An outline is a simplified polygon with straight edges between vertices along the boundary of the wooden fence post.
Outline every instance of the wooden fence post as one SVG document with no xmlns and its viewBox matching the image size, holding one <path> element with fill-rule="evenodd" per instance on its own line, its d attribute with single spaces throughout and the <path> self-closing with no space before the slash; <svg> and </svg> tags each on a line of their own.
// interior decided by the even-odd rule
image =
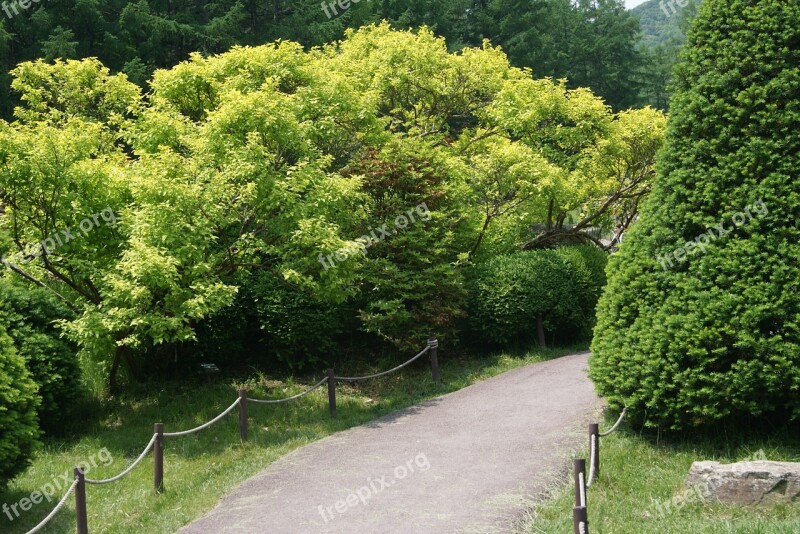
<svg viewBox="0 0 800 534">
<path fill-rule="evenodd" d="M 577 506 L 573 508 L 573 518 L 574 534 L 589 534 L 589 531 L 587 515 L 587 507 L 577 507 Z M 581 530 L 581 525 L 584 527 Z"/>
<path fill-rule="evenodd" d="M 157 436 L 154 445 L 154 485 L 156 492 L 161 493 L 164 491 L 163 476 L 164 444 L 163 440 L 164 426 L 161 422 L 154 425 L 154 431 Z"/>
<path fill-rule="evenodd" d="M 336 399 L 335 384 L 335 376 L 334 369 L 330 368 L 328 372 L 328 387 L 329 405 L 330 415 L 333 419 L 337 417 Z"/>
<path fill-rule="evenodd" d="M 433 381 L 437 384 L 441 382 L 438 360 L 438 340 L 435 338 L 430 338 L 428 341 L 431 365 Z"/>
<path fill-rule="evenodd" d="M 600 447 L 599 424 L 589 424 L 589 439 L 590 457 L 591 465 L 590 469 L 594 474 L 595 479 L 600 473 Z M 593 441 L 595 445 L 595 454 L 591 456 L 592 445 Z"/>
<path fill-rule="evenodd" d="M 247 394 L 245 389 L 239 389 L 239 417 L 240 435 L 240 439 L 244 442 L 248 441 L 248 422 L 247 399 Z"/>
<path fill-rule="evenodd" d="M 77 532 L 79 534 L 88 534 L 87 510 L 85 486 L 85 477 L 83 471 L 77 466 L 74 470 L 74 475 L 78 480 L 75 490 L 75 500 L 76 512 Z"/>
<path fill-rule="evenodd" d="M 586 507 L 586 463 L 585 459 L 574 459 L 574 466 L 575 502 L 575 507 Z"/>
</svg>

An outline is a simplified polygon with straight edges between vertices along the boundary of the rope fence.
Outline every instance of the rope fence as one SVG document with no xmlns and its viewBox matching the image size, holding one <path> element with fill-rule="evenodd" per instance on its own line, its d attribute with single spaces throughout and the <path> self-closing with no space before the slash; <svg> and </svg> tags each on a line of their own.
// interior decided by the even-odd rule
<svg viewBox="0 0 800 534">
<path fill-rule="evenodd" d="M 50 522 L 63 507 L 71 494 L 75 493 L 76 521 L 78 534 L 88 534 L 85 485 L 104 485 L 118 481 L 133 471 L 144 459 L 152 448 L 154 459 L 154 486 L 157 493 L 164 492 L 163 472 L 164 458 L 164 438 L 183 437 L 199 432 L 213 425 L 228 415 L 238 406 L 239 414 L 240 437 L 243 442 L 248 440 L 248 426 L 247 405 L 249 401 L 258 404 L 277 404 L 299 399 L 328 384 L 330 415 L 336 418 L 336 404 L 335 385 L 337 380 L 343 382 L 355 382 L 373 379 L 393 373 L 409 365 L 424 355 L 429 353 L 434 383 L 441 382 L 438 365 L 438 341 L 434 338 L 430 338 L 425 349 L 403 364 L 384 372 L 362 377 L 337 377 L 333 369 L 329 369 L 328 375 L 304 392 L 287 398 L 270 400 L 248 399 L 246 391 L 240 388 L 237 400 L 215 418 L 193 429 L 176 432 L 164 432 L 164 423 L 155 423 L 153 435 L 143 451 L 123 472 L 111 478 L 100 480 L 86 479 L 80 468 L 74 468 L 74 481 L 52 511 L 43 520 L 26 534 L 34 534 Z"/>
<path fill-rule="evenodd" d="M 575 504 L 573 508 L 573 520 L 574 534 L 589 534 L 587 489 L 591 487 L 600 470 L 600 437 L 605 437 L 617 431 L 625 416 L 628 407 L 624 407 L 617 420 L 611 428 L 604 432 L 599 432 L 599 425 L 595 423 L 589 425 L 589 445 L 590 453 L 588 478 L 586 474 L 586 459 L 575 459 L 574 466 Z"/>
<path fill-rule="evenodd" d="M 599 437 L 604 437 L 609 435 L 615 431 L 616 431 L 619 426 L 623 420 L 625 415 L 626 415 L 627 407 L 624 407 L 619 417 L 613 426 L 608 430 L 604 432 L 599 433 Z"/>
<path fill-rule="evenodd" d="M 339 381 L 348 382 L 354 382 L 370 380 L 393 373 L 407 366 L 428 352 L 431 347 L 429 346 L 418 354 L 404 363 L 390 370 L 371 375 L 359 377 L 343 377 L 335 376 L 334 378 Z"/>
<path fill-rule="evenodd" d="M 121 479 L 131 472 L 142 461 L 153 446 L 157 436 L 155 433 L 142 453 L 125 471 L 114 477 L 102 480 L 97 480 L 85 479 L 85 483 L 92 485 L 102 485 L 111 483 Z"/>
<path fill-rule="evenodd" d="M 240 404 L 240 399 L 238 398 L 228 408 L 219 415 L 205 424 L 189 430 L 179 432 L 167 433 L 163 433 L 163 437 L 180 437 L 194 434 L 211 426 L 227 415 L 236 407 Z"/>
<path fill-rule="evenodd" d="M 595 468 L 596 464 L 599 464 L 598 453 L 598 449 L 597 447 L 598 443 L 597 439 L 598 435 L 596 434 L 590 434 L 590 465 L 588 478 L 587 485 L 586 483 L 587 488 L 591 487 L 594 480 L 595 474 Z"/>
<path fill-rule="evenodd" d="M 247 399 L 251 402 L 259 404 L 276 404 L 283 403 L 298 399 L 305 396 L 318 389 L 328 381 L 328 377 L 326 376 L 316 384 L 302 393 L 287 398 L 274 400 Z"/>
<path fill-rule="evenodd" d="M 44 519 L 26 534 L 33 534 L 37 532 L 43 528 L 60 510 L 65 504 L 70 495 L 72 494 L 79 482 L 77 477 L 67 491 L 48 516 Z"/>
</svg>

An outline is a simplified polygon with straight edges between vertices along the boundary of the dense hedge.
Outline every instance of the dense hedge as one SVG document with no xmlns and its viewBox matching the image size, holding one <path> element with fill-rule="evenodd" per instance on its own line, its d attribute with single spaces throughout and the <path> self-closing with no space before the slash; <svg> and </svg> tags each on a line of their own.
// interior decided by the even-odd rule
<svg viewBox="0 0 800 534">
<path fill-rule="evenodd" d="M 632 419 L 653 426 L 677 429 L 711 424 L 718 421 L 774 415 L 777 421 L 800 417 L 800 195 L 798 176 L 800 163 L 800 3 L 796 0 L 706 0 L 691 32 L 684 65 L 679 68 L 666 145 L 661 158 L 658 179 L 637 223 L 609 265 L 609 282 L 598 308 L 598 321 L 592 346 L 591 375 L 599 391 L 617 408 L 627 404 Z"/>
<path fill-rule="evenodd" d="M 241 289 L 234 303 L 198 325 L 196 342 L 191 345 L 192 358 L 189 362 L 195 369 L 198 362 L 212 362 L 226 368 L 254 365 L 260 368 L 300 370 L 310 366 L 328 363 L 337 350 L 337 338 L 345 328 L 347 310 L 355 323 L 356 312 L 343 305 L 336 305 L 316 300 L 308 293 L 269 272 L 260 272 L 244 277 Z M 351 330 L 356 326 L 348 325 Z"/>
<path fill-rule="evenodd" d="M 23 471 L 28 465 L 39 435 L 37 420 L 37 410 L 40 400 L 37 394 L 37 388 L 25 366 L 23 358 L 19 356 L 14 348 L 13 341 L 0 324 L 0 487 L 5 486 L 7 482 Z"/>
<path fill-rule="evenodd" d="M 590 336 L 595 322 L 595 310 L 597 302 L 606 283 L 606 277 L 605 270 L 608 259 L 608 254 L 596 246 L 588 245 L 581 245 L 557 248 L 554 253 L 571 266 L 571 281 L 573 288 L 575 303 L 567 316 L 563 317 L 556 326 L 558 330 L 582 338 Z"/>
<path fill-rule="evenodd" d="M 70 417 L 83 392 L 76 347 L 61 337 L 53 322 L 70 317 L 70 311 L 48 290 L 23 288 L 12 284 L 5 280 L 0 280 L 0 322 L 13 341 L 17 354 L 23 358 L 32 378 L 38 386 L 41 403 L 39 410 L 39 423 L 44 432 L 61 432 L 70 422 Z"/>
<path fill-rule="evenodd" d="M 607 254 L 596 247 L 578 246 L 552 250 L 548 249 L 528 251 L 495 257 L 476 269 L 470 280 L 470 314 L 472 330 L 481 337 L 499 346 L 532 341 L 536 338 L 537 315 L 542 313 L 546 330 L 564 340 L 578 338 L 589 330 L 593 324 L 595 304 L 605 280 L 604 267 Z"/>
<path fill-rule="evenodd" d="M 320 302 L 307 293 L 291 285 L 269 273 L 261 273 L 245 290 L 253 304 L 254 320 L 253 324 L 258 330 L 257 338 L 267 356 L 273 358 L 289 368 L 299 369 L 309 364 L 328 361 L 331 354 L 336 352 L 336 337 L 342 329 L 341 309 L 332 304 Z"/>
</svg>

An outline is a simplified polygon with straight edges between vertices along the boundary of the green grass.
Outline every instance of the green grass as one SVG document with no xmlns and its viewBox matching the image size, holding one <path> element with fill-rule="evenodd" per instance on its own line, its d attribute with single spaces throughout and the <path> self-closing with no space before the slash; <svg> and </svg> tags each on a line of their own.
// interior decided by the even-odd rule
<svg viewBox="0 0 800 534">
<path fill-rule="evenodd" d="M 397 373 L 356 387 L 340 384 L 337 389 L 338 419 L 332 421 L 328 416 L 326 387 L 285 405 L 249 405 L 250 440 L 243 444 L 239 440 L 237 410 L 210 428 L 188 437 L 165 438 L 165 494 L 157 495 L 153 489 L 153 463 L 151 454 L 126 478 L 108 485 L 87 487 L 89 530 L 96 533 L 172 532 L 211 509 L 219 499 L 239 484 L 290 451 L 324 437 L 426 399 L 461 388 L 516 367 L 580 350 L 574 347 L 556 350 L 534 351 L 516 355 L 504 354 L 481 357 L 455 357 L 441 351 L 443 386 L 434 386 L 424 359 Z M 87 477 L 96 479 L 114 476 L 126 468 L 141 452 L 153 434 L 153 423 L 163 422 L 167 432 L 189 429 L 210 420 L 234 402 L 238 387 L 245 387 L 252 398 L 281 398 L 301 392 L 321 377 L 309 377 L 307 381 L 269 381 L 262 376 L 246 381 L 187 386 L 159 385 L 157 390 L 135 398 L 117 399 L 112 406 L 105 405 L 102 417 L 84 417 L 72 422 L 77 435 L 73 440 L 48 441 L 27 471 L 0 494 L 0 503 L 13 504 L 67 472 L 79 462 L 98 458 L 98 452 L 105 447 L 113 458 L 113 463 L 90 470 Z M 26 532 L 51 511 L 62 490 L 51 504 L 44 501 L 11 521 L 0 512 L 0 532 L 11 534 Z M 74 497 L 42 532 L 71 533 L 75 531 Z M 348 373 L 383 369 L 341 369 Z"/>
<path fill-rule="evenodd" d="M 800 461 L 800 430 L 793 427 L 769 431 L 746 429 L 731 429 L 660 440 L 655 435 L 642 435 L 625 428 L 601 440 L 601 474 L 588 491 L 587 498 L 590 532 L 602 534 L 638 534 L 642 533 L 679 534 L 800 534 L 800 503 L 761 508 L 714 504 L 696 499 L 682 506 L 673 506 L 667 512 L 656 503 L 665 503 L 677 496 L 687 495 L 683 481 L 693 461 L 712 460 L 727 463 L 751 459 L 759 451 L 763 451 L 769 461 Z M 558 489 L 552 499 L 534 508 L 525 527 L 525 533 L 571 533 L 574 490 L 571 484 Z M 614 421 L 608 418 L 600 428 L 608 428 Z M 585 450 L 575 457 L 589 458 Z"/>
</svg>

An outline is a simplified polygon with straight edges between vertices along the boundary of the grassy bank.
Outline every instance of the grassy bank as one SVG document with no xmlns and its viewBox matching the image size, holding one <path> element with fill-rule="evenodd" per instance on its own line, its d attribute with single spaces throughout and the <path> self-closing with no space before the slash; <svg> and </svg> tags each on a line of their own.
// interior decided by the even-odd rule
<svg viewBox="0 0 800 534">
<path fill-rule="evenodd" d="M 622 534 L 657 533 L 662 534 L 793 534 L 800 532 L 800 503 L 763 508 L 743 508 L 703 502 L 696 496 L 704 492 L 692 492 L 682 483 L 693 461 L 712 460 L 727 463 L 752 459 L 761 450 L 768 460 L 785 461 L 800 461 L 800 429 L 777 429 L 767 433 L 742 429 L 664 440 L 651 435 L 641 435 L 623 427 L 620 431 L 602 439 L 601 460 L 601 474 L 589 490 L 587 498 L 591 533 Z M 574 491 L 571 485 L 560 488 L 551 500 L 532 510 L 524 532 L 539 534 L 571 533 Z M 691 502 L 667 504 L 674 498 L 692 495 Z M 600 428 L 606 428 L 614 422 L 608 418 Z M 588 451 L 582 451 L 578 457 L 588 458 Z"/>
<path fill-rule="evenodd" d="M 275 460 L 297 448 L 324 437 L 426 399 L 461 388 L 519 366 L 575 352 L 575 348 L 454 359 L 443 353 L 441 368 L 444 385 L 434 386 L 425 358 L 398 373 L 354 387 L 342 384 L 337 387 L 338 419 L 330 420 L 327 410 L 327 396 L 325 387 L 301 399 L 282 405 L 249 405 L 250 441 L 242 444 L 238 438 L 238 411 L 196 435 L 165 439 L 165 494 L 157 495 L 153 492 L 152 453 L 128 477 L 109 485 L 87 487 L 89 529 L 95 533 L 171 532 L 212 508 L 219 498 Z M 133 398 L 116 400 L 112 406 L 105 406 L 102 415 L 73 421 L 80 432 L 74 440 L 49 441 L 28 470 L 0 494 L 0 503 L 15 504 L 35 491 L 64 481 L 78 462 L 96 463 L 87 476 L 97 480 L 119 474 L 139 455 L 153 434 L 153 423 L 163 422 L 167 432 L 189 429 L 206 422 L 227 408 L 236 398 L 236 389 L 246 387 L 252 398 L 283 398 L 303 391 L 320 377 L 309 377 L 307 381 L 272 381 L 261 376 L 242 382 L 232 380 L 201 386 L 159 386 L 160 390 Z M 0 514 L 0 532 L 13 534 L 26 532 L 48 514 L 64 491 L 60 490 L 50 504 L 46 500 L 16 515 Z M 66 506 L 42 532 L 71 533 L 75 530 L 74 498 L 69 499 Z M 361 368 L 359 372 L 382 370 Z"/>
</svg>

